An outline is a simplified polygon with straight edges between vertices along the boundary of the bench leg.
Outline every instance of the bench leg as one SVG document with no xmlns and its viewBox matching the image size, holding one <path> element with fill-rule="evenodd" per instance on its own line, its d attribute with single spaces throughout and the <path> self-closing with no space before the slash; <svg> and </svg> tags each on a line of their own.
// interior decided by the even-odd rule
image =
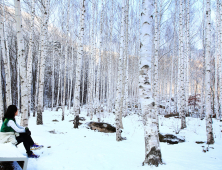
<svg viewBox="0 0 222 170">
<path fill-rule="evenodd" d="M 22 168 L 24 169 L 22 170 L 27 170 L 27 160 L 25 160 Z"/>
</svg>

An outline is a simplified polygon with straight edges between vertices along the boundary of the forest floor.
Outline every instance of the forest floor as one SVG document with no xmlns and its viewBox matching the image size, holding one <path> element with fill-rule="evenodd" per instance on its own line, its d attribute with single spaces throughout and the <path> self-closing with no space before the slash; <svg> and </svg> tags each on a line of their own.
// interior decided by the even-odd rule
<svg viewBox="0 0 222 170">
<path fill-rule="evenodd" d="M 90 121 L 84 109 L 80 115 L 80 117 L 85 117 L 86 119 L 78 129 L 73 129 L 73 122 L 69 122 L 75 117 L 72 115 L 67 115 L 69 111 L 66 111 L 65 120 L 61 121 L 62 110 L 56 111 L 45 110 L 43 114 L 43 125 L 36 125 L 36 118 L 31 116 L 29 120 L 29 125 L 34 141 L 45 146 L 40 150 L 33 151 L 35 154 L 39 154 L 41 158 L 28 160 L 28 170 L 72 170 L 76 169 L 81 170 L 133 170 L 137 169 L 142 170 L 146 170 L 148 165 L 142 166 L 142 162 L 144 161 L 145 154 L 144 131 L 141 117 L 136 115 L 131 115 L 123 118 L 123 125 L 124 127 L 122 135 L 128 139 L 117 143 L 115 136 L 115 133 L 104 133 L 87 129 L 85 123 Z M 206 134 L 205 120 L 187 117 L 187 128 L 180 131 L 178 135 L 184 137 L 186 141 L 183 143 L 174 144 L 174 145 L 161 142 L 160 145 L 164 164 L 157 167 L 153 167 L 150 169 L 167 170 L 222 170 L 222 123 L 214 119 L 213 122 L 213 128 L 215 140 L 215 144 L 208 146 L 206 143 Z M 173 134 L 180 129 L 180 119 L 172 118 L 165 118 L 160 115 L 160 132 Z M 105 112 L 102 121 L 114 125 L 114 114 Z M 21 143 L 18 147 L 21 153 L 26 155 L 25 149 Z M 204 143 L 200 144 L 194 143 L 197 141 L 203 141 Z M 97 120 L 95 116 L 93 121 Z M 58 122 L 52 121 L 56 119 Z M 19 119 L 16 120 L 20 123 Z"/>
</svg>

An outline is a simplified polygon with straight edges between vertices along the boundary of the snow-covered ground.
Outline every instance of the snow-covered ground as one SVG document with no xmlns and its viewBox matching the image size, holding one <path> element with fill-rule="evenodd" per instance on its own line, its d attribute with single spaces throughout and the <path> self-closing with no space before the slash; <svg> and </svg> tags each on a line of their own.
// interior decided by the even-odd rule
<svg viewBox="0 0 222 170">
<path fill-rule="evenodd" d="M 43 149 L 35 151 L 33 153 L 39 154 L 41 158 L 28 160 L 28 170 L 72 170 L 76 169 L 81 170 L 145 170 L 150 168 L 146 165 L 142 166 L 145 154 L 143 125 L 141 117 L 134 115 L 123 118 L 123 123 L 124 129 L 122 135 L 128 139 L 120 142 L 115 141 L 115 133 L 103 133 L 90 130 L 85 127 L 83 123 L 78 129 L 73 129 L 73 122 L 69 122 L 75 117 L 72 115 L 65 115 L 65 120 L 61 121 L 62 110 L 57 111 L 59 112 L 46 110 L 43 114 L 43 121 L 44 125 L 36 125 L 36 118 L 30 116 L 29 125 L 34 141 L 45 146 Z M 206 141 L 205 121 L 193 118 L 187 118 L 187 128 L 180 131 L 179 135 L 185 137 L 186 142 L 173 145 L 160 142 L 161 147 L 162 157 L 165 164 L 158 167 L 153 167 L 150 169 L 167 170 L 222 170 L 222 122 L 218 122 L 214 118 L 213 123 L 213 128 L 215 135 L 215 144 L 209 146 L 209 151 L 203 152 L 208 146 L 207 144 L 196 144 L 195 141 Z M 173 118 L 165 118 L 161 116 L 160 119 L 160 133 L 170 133 L 174 134 L 180 128 L 180 120 Z M 104 122 L 114 124 L 114 114 L 105 113 Z M 26 155 L 25 150 L 21 143 L 18 147 L 22 154 Z M 86 116 L 86 111 L 82 111 L 80 116 L 86 118 L 86 122 L 91 121 Z M 56 134 L 48 133 L 52 131 L 55 130 Z M 52 122 L 55 118 L 60 122 Z M 96 122 L 96 117 L 92 120 Z"/>
</svg>

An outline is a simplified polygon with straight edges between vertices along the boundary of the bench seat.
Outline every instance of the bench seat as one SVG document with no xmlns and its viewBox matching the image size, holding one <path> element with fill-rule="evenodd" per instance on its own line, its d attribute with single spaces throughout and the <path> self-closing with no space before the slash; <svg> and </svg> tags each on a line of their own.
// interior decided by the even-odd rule
<svg viewBox="0 0 222 170">
<path fill-rule="evenodd" d="M 0 144 L 0 162 L 15 161 L 20 161 L 24 162 L 23 165 L 22 169 L 25 170 L 27 169 L 28 158 L 22 154 L 20 152 L 14 145 L 10 144 L 6 143 L 8 144 Z"/>
</svg>

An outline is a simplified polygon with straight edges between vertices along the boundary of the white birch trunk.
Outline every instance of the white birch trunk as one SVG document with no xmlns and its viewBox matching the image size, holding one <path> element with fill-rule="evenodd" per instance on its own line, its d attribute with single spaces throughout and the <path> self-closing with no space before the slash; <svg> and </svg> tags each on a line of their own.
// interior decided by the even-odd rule
<svg viewBox="0 0 222 170">
<path fill-rule="evenodd" d="M 107 56 L 106 52 L 103 54 L 103 58 L 102 71 L 101 77 L 102 75 L 101 79 L 102 78 L 101 84 L 102 82 L 102 91 L 101 96 L 102 94 L 101 100 L 102 98 L 101 103 L 101 113 L 103 111 L 104 113 L 105 101 L 105 73 L 106 75 L 105 70 L 105 64 L 106 54 Z M 105 50 L 103 47 L 104 51 L 106 51 L 107 51 L 105 46 Z M 104 114 L 103 115 L 104 117 Z"/>
<path fill-rule="evenodd" d="M 70 72 L 71 73 L 70 69 L 71 71 L 70 66 L 70 62 L 71 58 L 68 56 L 67 60 L 68 66 L 67 65 L 68 70 L 67 77 L 67 85 L 68 83 L 67 92 L 67 98 L 66 96 L 67 104 L 67 110 L 69 110 L 69 96 L 70 92 L 69 94 L 70 88 L 70 74 L 71 76 Z M 68 54 L 66 55 L 69 55 L 69 51 L 68 49 Z"/>
<path fill-rule="evenodd" d="M 128 0 L 125 0 L 124 4 L 121 5 L 124 5 L 124 9 L 122 14 L 124 17 L 123 23 L 124 23 L 123 27 L 124 33 L 124 37 L 122 41 L 121 41 L 123 44 L 122 49 L 123 47 L 123 53 L 121 67 L 122 71 L 120 72 L 122 72 L 122 76 L 120 77 L 122 82 L 121 83 L 123 84 L 119 85 L 122 87 L 120 87 L 121 91 L 121 98 L 120 96 L 121 100 L 119 101 L 120 103 L 119 109 L 120 108 L 119 112 L 119 116 L 120 120 L 119 119 L 120 125 L 120 129 L 123 129 L 122 117 L 124 109 L 124 104 L 125 92 L 126 76 L 126 57 L 127 59 L 126 54 L 126 39 L 128 35 L 125 34 L 127 34 L 126 31 L 126 10 L 127 6 L 126 4 Z M 120 54 L 121 56 L 121 53 Z M 119 63 L 120 65 L 120 62 Z"/>
<path fill-rule="evenodd" d="M 57 108 L 59 109 L 59 108 L 63 109 L 63 105 L 62 107 L 63 101 L 63 84 L 64 86 L 63 81 L 64 77 L 62 76 L 66 76 L 62 73 L 64 73 L 63 64 L 64 66 L 63 57 L 65 52 L 64 52 L 66 44 L 65 46 L 64 43 L 65 42 L 63 42 L 65 38 L 64 39 L 64 34 L 62 34 L 61 48 L 60 61 L 61 66 L 60 73 L 60 89 L 59 94 L 60 92 L 59 96 L 60 94 L 59 106 L 61 106 Z M 64 17 L 64 14 L 63 15 Z"/>
<path fill-rule="evenodd" d="M 174 57 L 176 57 L 176 26 L 177 28 L 176 20 L 177 8 L 177 4 L 175 1 L 175 6 L 174 21 L 174 34 L 173 49 L 173 55 L 172 62 L 171 75 L 172 73 L 171 80 L 171 89 L 172 87 L 172 83 L 173 75 L 174 73 L 174 80 L 175 78 L 174 85 L 174 108 L 173 110 L 176 114 L 177 112 L 177 101 L 176 103 L 177 99 L 177 85 L 176 81 L 177 83 L 176 78 L 176 68 L 175 70 L 175 74 L 174 71 Z M 171 105 L 172 101 L 170 97 L 170 108 L 171 110 Z M 172 89 L 171 90 L 172 93 Z M 176 64 L 176 61 L 175 62 Z"/>
<path fill-rule="evenodd" d="M 1 73 L 0 76 L 0 122 L 1 122 L 4 115 L 4 110 L 3 101 L 2 86 L 2 78 Z M 5 52 L 4 45 L 4 37 L 3 33 L 4 35 L 3 28 L 3 19 L 1 16 L 0 21 L 0 28 L 1 44 L 1 54 L 3 55 L 5 54 L 4 50 Z M 0 56 L 0 73 L 2 72 L 1 62 L 2 60 L 2 56 Z"/>
<path fill-rule="evenodd" d="M 29 49 L 27 63 L 27 79 L 28 83 L 27 81 L 28 95 L 28 114 L 30 117 L 31 101 L 31 92 L 32 76 L 32 63 L 33 57 L 32 57 L 34 42 L 33 35 L 34 37 L 34 23 L 35 7 L 35 0 L 32 0 L 31 9 L 31 29 L 29 43 Z"/>
<path fill-rule="evenodd" d="M 145 148 L 145 157 L 144 164 L 153 165 L 157 166 L 162 163 L 161 152 L 159 142 L 157 119 L 155 98 L 152 98 L 151 83 L 150 81 L 151 77 L 151 65 L 153 36 L 152 33 L 153 16 L 154 6 L 152 0 L 143 0 L 142 2 L 141 21 L 142 19 L 141 35 L 141 39 L 140 48 L 141 48 L 140 63 L 139 87 L 140 101 L 142 106 L 142 110 L 144 121 Z"/>
<path fill-rule="evenodd" d="M 96 47 L 95 49 L 96 45 L 95 38 L 96 37 L 95 35 L 93 41 L 94 39 L 94 46 L 92 47 L 94 50 L 94 55 L 92 56 L 93 68 L 92 73 L 93 71 L 93 80 L 92 84 L 93 82 L 92 87 L 92 95 L 93 99 L 92 103 L 93 101 L 93 106 L 92 111 L 90 115 L 90 120 L 94 119 L 93 118 L 93 114 L 95 113 L 95 101 L 96 103 L 95 96 L 96 96 L 95 93 L 96 95 L 95 90 L 96 84 L 95 86 L 96 79 L 95 81 L 96 77 L 95 75 L 96 60 Z"/>
<path fill-rule="evenodd" d="M 221 29 L 220 31 L 221 26 L 220 15 L 220 2 L 221 1 L 217 0 L 217 18 L 216 22 L 217 22 L 216 32 L 216 36 L 215 43 L 217 47 L 215 57 L 215 110 L 216 118 L 219 120 L 220 119 L 219 112 L 218 94 L 218 74 L 217 69 L 218 71 L 217 63 L 219 58 L 220 60 L 221 56 L 221 48 L 220 39 L 220 35 Z"/>
<path fill-rule="evenodd" d="M 71 51 L 72 49 L 71 54 L 71 69 L 70 80 L 71 82 L 70 87 L 69 102 L 69 113 L 71 113 L 71 99 L 72 95 L 73 83 L 73 78 L 72 80 L 73 76 L 73 70 L 74 66 L 73 61 L 74 63 L 73 59 L 74 61 L 73 55 L 73 51 L 74 47 L 75 46 L 71 45 L 72 48 Z"/>
<path fill-rule="evenodd" d="M 51 111 L 53 111 L 54 103 L 54 85 L 55 81 L 54 78 L 55 74 L 54 65 L 55 51 L 54 41 L 53 39 L 52 46 L 52 82 L 51 80 L 52 86 L 52 94 L 51 107 Z"/>
<path fill-rule="evenodd" d="M 210 82 L 211 84 L 210 75 L 211 74 L 210 67 L 211 49 L 211 41 L 210 43 L 211 37 L 211 0 L 207 0 L 206 3 L 206 40 L 206 56 L 205 81 L 205 86 L 206 96 L 205 94 L 206 100 L 206 124 L 207 140 L 207 144 L 213 144 L 214 142 L 213 130 L 212 123 L 211 105 L 211 95 Z"/>
<path fill-rule="evenodd" d="M 205 24 L 206 26 L 205 21 L 206 23 L 205 18 L 205 0 L 203 0 L 203 9 L 202 18 L 203 16 L 202 20 L 203 26 L 202 30 L 203 30 L 202 40 L 203 56 L 203 72 L 202 87 L 201 99 L 201 103 L 200 118 L 203 119 L 205 110 L 206 109 L 205 104 L 205 66 L 206 68 L 205 63 Z"/>
<path fill-rule="evenodd" d="M 100 72 L 101 66 L 101 59 L 102 49 L 101 51 L 102 45 L 102 37 L 103 29 L 102 31 L 103 19 L 103 11 L 104 9 L 103 4 L 103 0 L 101 2 L 101 6 L 102 10 L 101 8 L 100 23 L 100 35 L 99 44 L 98 51 L 99 49 L 99 54 L 98 58 L 99 57 L 98 61 L 97 72 L 96 89 L 96 112 L 97 118 L 99 123 L 101 118 L 100 117 L 101 106 L 99 98 L 100 82 L 100 74 L 101 70 Z"/>
<path fill-rule="evenodd" d="M 4 48 L 3 53 L 4 53 L 3 58 L 5 73 L 6 90 L 5 92 L 6 100 L 6 105 L 7 107 L 12 104 L 11 87 L 11 73 L 10 66 L 9 51 L 7 34 L 6 23 L 5 8 L 5 4 L 4 0 L 3 1 L 3 6 L 2 10 L 3 14 L 3 32 L 4 32 L 3 36 L 5 44 L 3 47 Z"/>
<path fill-rule="evenodd" d="M 158 63 L 159 49 L 160 33 L 159 34 L 160 20 L 158 23 L 158 18 L 159 14 L 157 1 L 155 0 L 154 4 L 155 6 L 155 29 L 154 42 L 155 44 L 154 48 L 155 46 L 154 56 L 153 60 L 154 60 L 153 64 L 154 68 L 152 70 L 154 71 L 153 78 L 153 83 L 152 85 L 154 102 L 155 102 L 157 106 L 158 102 L 157 103 L 158 88 L 159 90 L 158 83 Z M 158 115 L 158 112 L 155 113 Z M 160 19 L 161 21 L 161 18 Z"/>
<path fill-rule="evenodd" d="M 95 57 L 94 55 L 95 51 L 94 46 L 94 28 L 95 12 L 95 0 L 93 0 L 92 3 L 92 9 L 93 15 L 92 13 L 91 29 L 91 44 L 90 49 L 91 53 L 89 59 L 89 72 L 88 89 L 88 94 L 89 108 L 88 106 L 89 110 L 90 118 L 92 121 L 93 115 L 93 98 L 92 94 L 94 89 L 93 82 L 93 58 Z"/>
<path fill-rule="evenodd" d="M 137 43 L 139 44 L 138 51 L 138 57 L 137 61 L 138 59 L 137 72 L 136 76 L 137 78 L 137 86 L 136 90 L 137 96 L 136 94 L 137 98 L 136 102 L 137 104 L 137 109 L 140 114 L 142 112 L 140 100 L 138 84 L 139 84 L 139 74 L 140 76 L 139 72 L 140 68 L 140 64 L 141 48 L 141 3 L 139 0 L 139 15 L 138 13 L 139 17 L 138 15 L 139 20 L 139 24 L 138 35 L 139 38 L 138 39 L 139 42 Z"/>
<path fill-rule="evenodd" d="M 23 38 L 22 29 L 22 19 L 21 12 L 20 1 L 18 0 L 16 0 L 14 1 L 15 5 L 16 23 L 17 36 L 18 54 L 18 58 L 20 65 L 20 70 L 21 88 L 21 124 L 23 127 L 27 127 L 28 125 L 28 98 L 27 79 L 27 72 L 25 58 L 24 42 Z"/>
<path fill-rule="evenodd" d="M 219 50 L 220 48 L 219 54 L 221 54 L 217 57 L 219 57 L 219 85 L 220 89 L 219 87 L 220 91 L 219 97 L 220 109 L 220 118 L 222 114 L 222 53 L 221 49 L 222 45 L 222 5 L 220 2 L 220 15 L 219 19 L 220 17 L 219 22 L 220 22 L 219 25 L 220 25 L 218 38 L 218 44 L 221 44 L 218 47 Z"/>
<path fill-rule="evenodd" d="M 43 123 L 42 115 L 43 109 L 43 98 L 44 92 L 43 94 L 44 86 L 44 79 L 45 63 L 45 59 L 47 55 L 47 42 L 48 24 L 48 15 L 49 0 L 44 0 L 43 11 L 42 16 L 43 14 L 43 21 L 41 30 L 42 34 L 41 41 L 41 58 L 40 62 L 39 79 L 39 84 L 38 101 L 37 118 L 37 125 L 42 125 Z"/>
<path fill-rule="evenodd" d="M 103 49 L 103 54 L 101 54 L 102 59 L 101 63 L 101 67 L 99 68 L 101 68 L 100 75 L 100 94 L 99 92 L 100 96 L 100 122 L 102 118 L 101 115 L 102 117 L 102 112 L 101 114 L 103 107 L 103 103 L 104 105 L 103 101 L 104 97 L 103 99 L 104 95 L 103 97 L 103 91 L 104 83 L 103 85 L 104 79 L 104 54 L 105 56 L 104 50 L 105 50 L 102 46 L 101 49 Z M 104 40 L 104 42 L 103 45 L 105 42 Z"/>
<path fill-rule="evenodd" d="M 81 93 L 82 91 L 81 100 L 80 104 L 81 102 L 81 109 L 83 106 L 83 102 L 84 94 L 85 86 L 84 88 L 85 80 L 85 62 L 83 62 L 82 71 L 82 89 Z"/>
<path fill-rule="evenodd" d="M 59 98 L 60 94 L 61 82 L 61 74 L 62 68 L 61 70 L 62 64 L 61 59 L 62 49 L 62 45 L 60 50 L 59 57 L 59 66 L 60 64 L 59 68 L 60 66 L 59 71 L 59 76 L 58 81 L 59 79 L 58 83 L 57 98 L 56 107 L 56 111 L 58 111 L 59 107 Z"/>
<path fill-rule="evenodd" d="M 177 76 L 177 109 L 179 113 L 180 111 L 181 103 L 180 92 L 181 94 L 180 89 L 180 85 L 181 81 L 180 83 L 181 76 L 180 78 L 181 64 L 181 57 L 180 52 L 181 54 L 181 49 L 180 44 L 179 45 L 179 52 L 177 66 L 178 71 Z M 181 19 L 182 15 L 182 6 L 181 8 L 179 4 L 179 11 L 180 9 L 179 16 L 179 37 L 180 35 L 182 30 L 181 29 L 182 21 L 182 17 Z M 181 40 L 179 40 L 179 43 L 182 43 L 181 42 Z M 179 38 L 181 38 L 180 36 Z"/>
<path fill-rule="evenodd" d="M 125 4 L 125 0 L 122 0 L 122 11 L 121 26 L 120 49 L 120 53 L 118 61 L 118 75 L 117 80 L 116 95 L 115 110 L 115 114 L 116 132 L 116 139 L 117 141 L 121 141 L 122 140 L 121 133 L 121 118 L 122 110 L 121 106 L 122 106 L 121 102 L 122 90 L 122 86 L 123 72 L 123 68 L 122 70 L 123 64 L 124 48 L 124 20 L 125 16 L 124 14 Z"/>
<path fill-rule="evenodd" d="M 112 77 L 112 70 L 111 72 L 112 66 L 112 47 L 111 49 L 112 43 L 113 27 L 113 19 L 111 19 L 110 22 L 110 37 L 109 52 L 110 50 L 108 61 L 109 61 L 108 64 L 108 95 L 107 102 L 108 112 L 111 112 L 112 110 L 112 94 L 110 93 L 114 92 L 112 90 L 112 81 L 111 83 Z M 112 1 L 111 14 L 111 18 L 115 17 L 114 16 L 114 11 L 113 13 L 114 5 L 113 0 Z"/>
<path fill-rule="evenodd" d="M 179 34 L 180 32 L 179 41 L 179 49 L 180 67 L 180 71 L 179 75 L 180 77 L 179 79 L 180 83 L 179 90 L 180 100 L 180 105 L 179 109 L 181 120 L 181 129 L 187 128 L 186 127 L 186 117 L 185 112 L 186 114 L 185 107 L 186 105 L 185 100 L 184 77 L 185 70 L 184 69 L 184 61 L 183 44 L 183 0 L 180 0 L 180 7 L 179 24 Z"/>
<path fill-rule="evenodd" d="M 93 1 L 95 2 L 95 13 L 96 11 L 95 17 L 96 15 L 94 23 L 95 27 L 94 45 L 93 49 L 94 48 L 93 64 L 93 90 L 92 94 L 93 98 L 93 110 L 95 116 L 96 114 L 96 109 L 97 105 L 96 107 L 97 102 L 96 93 L 96 62 L 97 50 L 98 52 L 97 47 L 97 34 L 98 30 L 97 32 L 98 28 L 97 24 L 98 12 L 98 6 L 97 1 Z M 92 120 L 93 116 L 93 112 L 92 115 L 90 117 Z"/>
<path fill-rule="evenodd" d="M 67 66 L 68 50 L 68 43 L 69 27 L 69 18 L 70 4 L 70 0 L 68 0 L 68 5 L 67 16 L 66 31 L 67 29 L 66 38 L 65 55 L 65 64 L 64 68 L 65 66 L 64 75 L 64 84 L 63 95 L 62 110 L 62 122 L 64 119 L 65 108 L 66 92 L 66 78 L 67 80 L 66 75 Z"/>
<path fill-rule="evenodd" d="M 124 73 L 125 71 L 125 76 L 124 81 L 125 79 L 125 84 L 123 84 L 124 88 L 124 93 L 123 93 L 124 98 L 123 103 L 123 113 L 125 117 L 127 114 L 129 101 L 128 100 L 129 96 L 128 95 L 129 86 L 128 88 L 129 80 L 128 74 L 129 72 L 128 68 L 129 62 L 129 58 L 128 54 L 129 56 L 128 48 L 129 44 L 128 43 L 129 35 L 128 31 L 129 17 L 129 0 L 126 0 L 126 4 L 125 17 L 125 24 L 126 22 L 125 27 L 126 25 L 125 32 L 126 36 L 125 37 L 125 63 L 124 65 L 125 69 Z M 122 127 L 123 129 L 123 126 Z"/>
<path fill-rule="evenodd" d="M 73 75 L 74 73 L 73 80 L 73 112 L 74 114 L 74 110 L 75 104 L 74 106 L 75 94 L 75 89 L 76 75 L 76 71 L 77 57 L 75 57 L 74 59 L 74 63 L 73 72 L 74 70 Z M 78 52 L 76 51 L 78 51 L 77 47 L 78 43 L 77 44 L 75 47 L 74 55 L 75 53 L 76 55 L 77 56 L 78 56 Z M 80 24 L 79 25 L 80 27 Z"/>
<path fill-rule="evenodd" d="M 170 80 L 170 88 L 169 103 L 169 113 L 167 114 L 171 114 L 171 110 L 172 102 L 171 97 L 172 99 L 172 93 L 173 79 L 173 74 L 174 60 L 174 55 L 172 56 L 171 65 Z"/>
<path fill-rule="evenodd" d="M 185 19 L 183 19 L 183 25 L 184 23 L 183 30 L 183 53 L 182 51 L 183 59 L 183 64 L 184 76 L 184 80 L 183 78 L 184 84 L 185 98 L 184 102 L 185 115 L 187 112 L 187 102 L 188 104 L 187 99 L 188 95 L 187 90 L 187 84 L 186 86 L 187 82 L 187 60 L 188 56 L 187 49 L 188 42 L 187 41 L 187 0 L 184 0 L 183 5 L 184 3 L 183 8 L 183 16 L 185 16 Z"/>
<path fill-rule="evenodd" d="M 20 113 L 20 67 L 19 69 L 20 65 L 19 67 L 19 62 L 17 59 L 17 107 Z M 33 112 L 33 116 L 34 114 L 35 109 Z"/>
<path fill-rule="evenodd" d="M 160 44 L 160 38 L 161 30 L 160 32 L 161 26 L 161 24 L 163 12 L 160 11 L 162 11 L 163 1 L 160 1 L 160 5 L 158 15 L 157 17 L 159 17 L 158 26 L 157 42 L 157 49 L 159 50 Z M 159 89 L 160 83 L 157 82 L 161 82 L 159 80 L 159 70 L 154 74 L 156 75 L 155 78 L 156 79 L 155 82 L 156 80 L 155 86 L 157 87 L 155 87 L 158 92 L 157 88 L 158 89 Z M 160 100 L 159 101 L 156 97 L 155 101 L 157 106 L 159 107 L 157 113 L 158 114 L 160 113 L 160 109 L 159 104 L 160 106 Z M 159 69 L 159 65 L 158 66 L 159 60 L 159 58 L 157 58 L 153 59 L 155 60 L 155 66 L 157 70 L 158 68 Z M 158 95 L 161 94 L 157 92 L 157 94 L 155 94 L 158 98 Z M 159 51 L 158 54 L 157 56 L 159 57 Z M 163 80 L 164 82 L 164 77 Z M 156 70 L 154 71 L 156 72 Z M 160 99 L 160 95 L 159 97 Z"/>
<path fill-rule="evenodd" d="M 41 45 L 39 42 L 38 60 L 37 65 L 36 79 L 36 83 L 35 90 L 36 88 L 35 93 L 35 101 L 33 113 L 33 117 L 35 117 L 36 111 L 37 113 L 38 101 L 38 92 L 39 86 L 38 88 L 39 84 L 39 73 L 40 63 L 41 49 Z M 41 38 L 41 35 L 40 36 Z"/>
<path fill-rule="evenodd" d="M 189 91 L 189 86 L 190 82 L 189 84 L 190 70 L 190 54 L 191 56 L 190 51 L 190 0 L 187 0 L 187 2 L 186 7 L 187 5 L 186 12 L 187 21 L 186 26 L 186 50 L 187 48 L 186 55 L 186 109 L 185 109 L 188 114 L 189 111 L 188 107 Z"/>
<path fill-rule="evenodd" d="M 80 23 L 79 38 L 78 51 L 77 55 L 76 72 L 75 90 L 74 105 L 74 111 L 75 115 L 74 122 L 74 128 L 78 128 L 79 122 L 80 103 L 80 90 L 81 72 L 81 63 L 83 52 L 83 41 L 84 29 L 85 11 L 85 0 L 81 0 L 81 18 Z"/>
</svg>

